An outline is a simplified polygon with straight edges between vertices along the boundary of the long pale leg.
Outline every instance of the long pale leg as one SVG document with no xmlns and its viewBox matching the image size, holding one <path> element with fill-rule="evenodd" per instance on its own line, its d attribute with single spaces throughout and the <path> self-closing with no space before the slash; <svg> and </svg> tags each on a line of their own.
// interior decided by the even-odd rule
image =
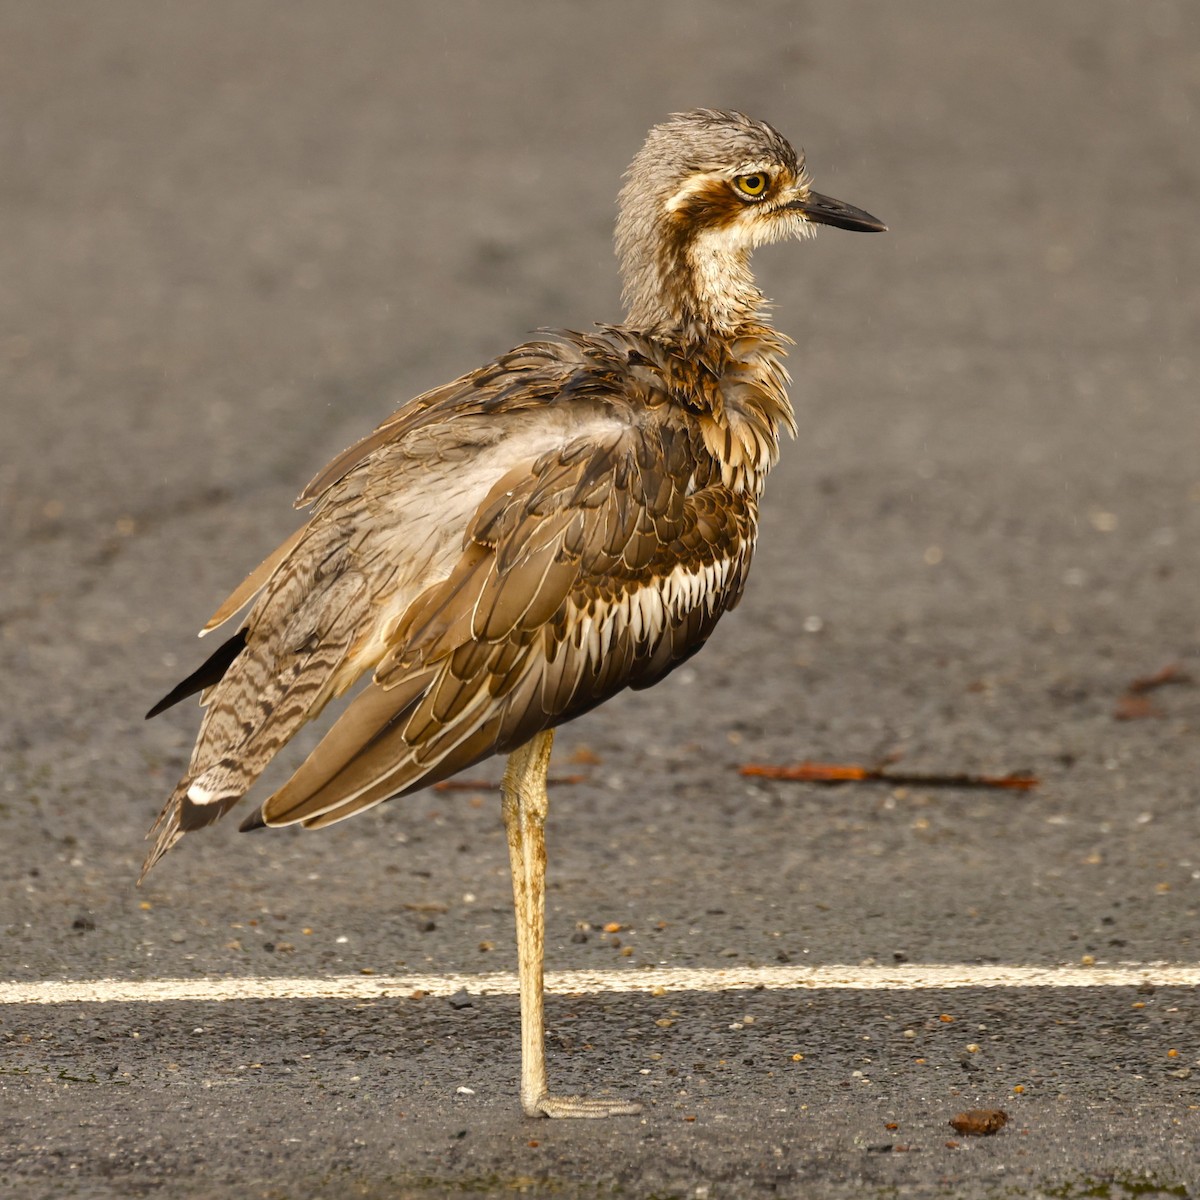
<svg viewBox="0 0 1200 1200">
<path fill-rule="evenodd" d="M 519 973 L 522 1047 L 520 1100 L 526 1116 L 571 1117 L 599 1117 L 639 1113 L 642 1107 L 635 1102 L 567 1096 L 551 1096 L 548 1091 L 544 1042 L 543 981 L 546 855 L 544 829 L 548 806 L 546 781 L 553 738 L 552 730 L 537 735 L 509 756 L 502 784 L 504 820 L 509 848 L 514 895 Z"/>
</svg>

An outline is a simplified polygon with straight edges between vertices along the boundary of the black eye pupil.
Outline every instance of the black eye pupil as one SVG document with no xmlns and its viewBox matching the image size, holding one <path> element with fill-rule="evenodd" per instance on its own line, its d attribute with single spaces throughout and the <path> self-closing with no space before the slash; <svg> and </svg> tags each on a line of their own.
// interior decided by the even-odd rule
<svg viewBox="0 0 1200 1200">
<path fill-rule="evenodd" d="M 761 187 L 761 178 L 756 175 L 747 177 L 745 183 L 748 190 L 755 191 L 759 190 Z"/>
</svg>

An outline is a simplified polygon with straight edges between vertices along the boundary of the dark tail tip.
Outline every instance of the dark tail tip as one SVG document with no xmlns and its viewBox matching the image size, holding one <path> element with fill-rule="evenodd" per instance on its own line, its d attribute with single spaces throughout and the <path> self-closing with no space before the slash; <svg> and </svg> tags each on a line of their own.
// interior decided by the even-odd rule
<svg viewBox="0 0 1200 1200">
<path fill-rule="evenodd" d="M 220 680 L 246 644 L 246 630 L 242 628 L 217 649 L 198 669 L 183 680 L 146 713 L 145 719 L 150 719 L 184 699 L 211 686 Z"/>
<path fill-rule="evenodd" d="M 239 827 L 239 832 L 250 832 L 268 827 L 259 808 L 243 819 Z"/>
</svg>

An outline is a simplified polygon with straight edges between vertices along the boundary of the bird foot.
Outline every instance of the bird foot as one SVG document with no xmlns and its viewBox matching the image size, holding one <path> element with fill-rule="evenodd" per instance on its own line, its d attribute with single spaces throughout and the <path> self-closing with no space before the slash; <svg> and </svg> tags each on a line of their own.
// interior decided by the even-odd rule
<svg viewBox="0 0 1200 1200">
<path fill-rule="evenodd" d="M 611 1116 L 636 1115 L 642 1112 L 642 1104 L 633 1101 L 575 1096 L 558 1096 L 544 1095 L 532 1104 L 525 1106 L 526 1115 L 554 1118 L 603 1118 Z"/>
</svg>

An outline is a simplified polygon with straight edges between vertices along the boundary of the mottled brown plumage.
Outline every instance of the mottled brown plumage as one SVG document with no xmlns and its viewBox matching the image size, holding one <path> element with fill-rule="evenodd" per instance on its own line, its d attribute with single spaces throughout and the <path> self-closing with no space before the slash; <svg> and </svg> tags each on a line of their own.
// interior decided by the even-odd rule
<svg viewBox="0 0 1200 1200">
<path fill-rule="evenodd" d="M 756 245 L 810 233 L 814 222 L 865 230 L 883 228 L 873 217 L 811 192 L 800 157 L 774 129 L 736 113 L 697 109 L 654 128 L 627 175 L 616 233 L 628 312 L 626 325 L 547 335 L 411 402 L 323 469 L 299 498 L 313 507 L 309 522 L 254 571 L 211 619 L 205 633 L 253 602 L 235 637 L 163 701 L 163 705 L 201 688 L 205 714 L 190 765 L 156 822 L 146 871 L 185 833 L 213 822 L 236 804 L 294 732 L 365 674 L 372 677 L 302 766 L 245 824 L 321 826 L 445 778 L 496 752 L 512 754 L 505 791 L 522 957 L 523 1011 L 540 1006 L 540 895 L 540 840 L 550 731 L 624 689 L 653 685 L 697 650 L 742 594 L 754 547 L 760 494 L 783 432 L 795 430 L 782 361 L 786 340 L 767 325 L 748 264 Z M 526 1112 L 596 1116 L 626 1108 L 548 1097 L 539 1062 L 522 1079 Z M 540 1057 L 540 1038 L 529 1034 L 525 1057 Z"/>
</svg>

